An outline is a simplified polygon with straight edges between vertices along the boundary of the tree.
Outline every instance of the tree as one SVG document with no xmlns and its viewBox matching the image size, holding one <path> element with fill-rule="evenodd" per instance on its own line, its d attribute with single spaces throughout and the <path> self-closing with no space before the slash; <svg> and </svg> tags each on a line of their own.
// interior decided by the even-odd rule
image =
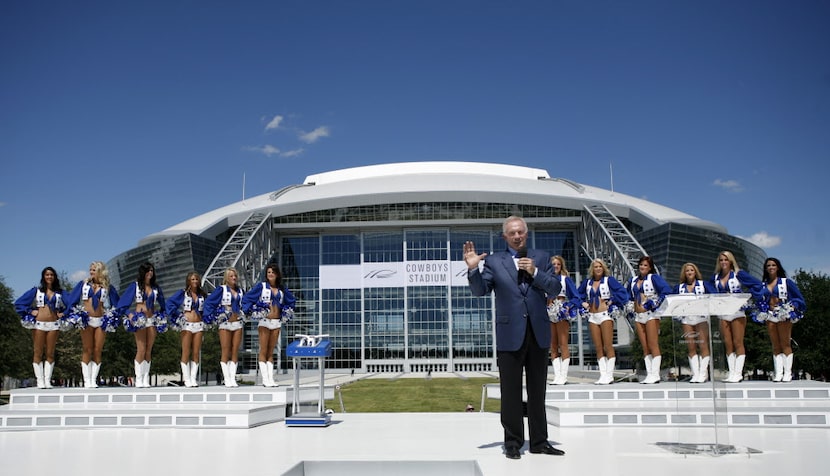
<svg viewBox="0 0 830 476">
<path fill-rule="evenodd" d="M 0 275 L 0 383 L 7 377 L 20 379 L 33 376 L 32 363 L 32 334 L 20 325 L 20 317 L 15 313 L 12 291 L 5 283 L 4 279 Z"/>
<path fill-rule="evenodd" d="M 794 356 L 793 373 L 796 374 L 796 370 L 802 370 L 811 375 L 813 379 L 827 381 L 830 376 L 830 303 L 827 298 L 830 294 L 830 276 L 823 274 L 809 273 L 799 269 L 792 278 L 797 284 L 805 299 L 807 310 L 804 318 L 793 326 L 793 344 Z"/>
<path fill-rule="evenodd" d="M 218 332 L 214 330 L 204 332 L 204 336 L 202 345 L 201 368 L 202 378 L 201 380 L 203 384 L 206 378 L 213 377 L 220 373 L 220 368 L 221 348 L 218 337 Z"/>
</svg>

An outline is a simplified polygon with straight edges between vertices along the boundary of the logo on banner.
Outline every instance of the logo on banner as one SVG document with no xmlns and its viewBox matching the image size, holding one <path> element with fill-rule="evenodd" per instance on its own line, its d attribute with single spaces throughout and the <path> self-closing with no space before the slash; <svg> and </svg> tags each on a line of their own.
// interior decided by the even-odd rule
<svg viewBox="0 0 830 476">
<path fill-rule="evenodd" d="M 386 279 L 393 278 L 397 274 L 395 270 L 387 269 L 380 269 L 378 270 L 372 270 L 364 275 L 364 279 Z"/>
</svg>

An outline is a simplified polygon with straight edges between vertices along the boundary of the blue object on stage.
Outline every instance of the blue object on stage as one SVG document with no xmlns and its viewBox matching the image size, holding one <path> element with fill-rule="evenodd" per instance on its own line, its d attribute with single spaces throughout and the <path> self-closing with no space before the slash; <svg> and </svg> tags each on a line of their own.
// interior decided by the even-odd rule
<svg viewBox="0 0 830 476">
<path fill-rule="evenodd" d="M 299 339 L 289 344 L 286 350 L 286 355 L 289 357 L 330 357 L 332 354 L 332 345 L 329 339 L 314 340 L 310 341 L 305 339 Z"/>
<path fill-rule="evenodd" d="M 312 335 L 297 334 L 298 339 L 289 344 L 286 350 L 286 356 L 293 358 L 294 378 L 293 401 L 291 409 L 292 414 L 284 420 L 287 426 L 308 426 L 325 427 L 331 423 L 331 415 L 324 410 L 324 381 L 325 358 L 332 355 L 332 347 L 328 334 Z M 316 412 L 300 412 L 300 372 L 301 368 L 300 361 L 304 358 L 316 358 L 318 362 L 319 378 L 319 397 Z"/>
</svg>

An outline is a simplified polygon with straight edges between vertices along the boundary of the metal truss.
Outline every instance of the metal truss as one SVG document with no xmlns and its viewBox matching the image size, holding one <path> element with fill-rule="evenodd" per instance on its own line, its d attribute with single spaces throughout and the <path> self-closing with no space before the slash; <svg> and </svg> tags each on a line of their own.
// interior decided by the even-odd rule
<svg viewBox="0 0 830 476">
<path fill-rule="evenodd" d="M 253 212 L 233 233 L 216 256 L 203 277 L 203 287 L 206 292 L 210 292 L 217 287 L 222 284 L 224 272 L 227 268 L 236 268 L 239 279 L 238 285 L 243 289 L 249 289 L 258 279 L 258 275 L 267 264 L 268 260 L 272 254 L 272 237 L 273 225 L 270 212 Z"/>
<path fill-rule="evenodd" d="M 584 252 L 592 259 L 602 259 L 608 266 L 613 276 L 623 284 L 637 273 L 638 259 L 646 254 L 645 250 L 618 218 L 603 204 L 594 205 L 584 205 L 584 211 L 582 215 L 582 234 L 581 245 Z"/>
</svg>

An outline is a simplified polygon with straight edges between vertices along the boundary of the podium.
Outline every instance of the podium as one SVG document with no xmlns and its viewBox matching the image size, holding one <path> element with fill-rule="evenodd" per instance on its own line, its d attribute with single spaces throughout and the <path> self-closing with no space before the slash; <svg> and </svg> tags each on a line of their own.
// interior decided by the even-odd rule
<svg viewBox="0 0 830 476">
<path fill-rule="evenodd" d="M 294 377 L 292 411 L 292 415 L 285 419 L 286 426 L 325 427 L 331 423 L 331 416 L 325 412 L 324 401 L 324 382 L 325 358 L 332 355 L 332 346 L 327 334 L 313 335 L 295 335 L 298 339 L 288 345 L 285 354 L 293 360 Z M 300 383 L 301 359 L 318 359 L 319 375 L 319 397 L 316 412 L 310 411 L 300 411 Z"/>
<path fill-rule="evenodd" d="M 719 316 L 730 315 L 738 312 L 751 296 L 749 293 L 734 293 L 732 294 L 703 294 L 699 295 L 687 294 L 676 294 L 668 295 L 658 310 L 665 316 L 686 316 L 690 315 Z"/>
<path fill-rule="evenodd" d="M 723 386 L 715 378 L 713 338 L 711 317 L 726 316 L 737 314 L 752 296 L 747 293 L 737 293 L 725 294 L 688 294 L 668 295 L 658 310 L 664 316 L 706 316 L 709 327 L 709 340 L 708 344 L 713 357 L 709 362 L 709 373 L 713 399 L 712 420 L 714 427 L 714 443 L 679 443 L 663 442 L 659 445 L 672 448 L 675 453 L 704 453 L 717 456 L 727 454 L 734 453 L 735 446 L 722 442 L 719 436 L 719 422 L 725 411 L 725 400 L 720 399 L 717 386 Z"/>
</svg>

